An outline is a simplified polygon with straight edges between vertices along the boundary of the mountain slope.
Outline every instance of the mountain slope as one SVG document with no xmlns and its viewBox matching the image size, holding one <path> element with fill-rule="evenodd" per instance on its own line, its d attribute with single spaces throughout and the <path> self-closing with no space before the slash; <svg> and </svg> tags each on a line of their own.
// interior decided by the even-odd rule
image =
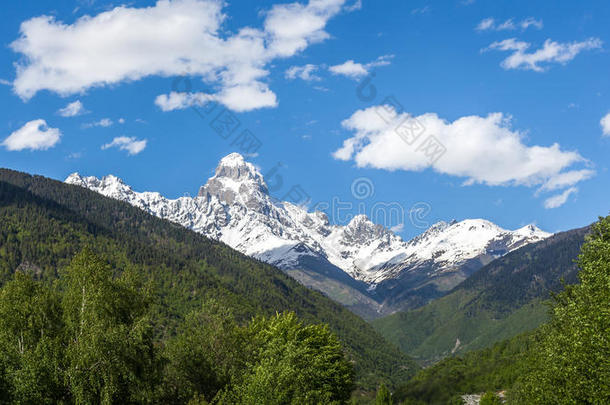
<svg viewBox="0 0 610 405">
<path fill-rule="evenodd" d="M 373 321 L 373 325 L 389 340 L 395 343 L 404 351 L 424 362 L 434 361 L 453 353 L 458 353 L 488 346 L 498 341 L 535 328 L 547 318 L 547 309 L 542 301 L 549 297 L 549 292 L 561 290 L 561 278 L 570 284 L 576 281 L 577 267 L 574 263 L 589 227 L 556 234 L 546 240 L 520 248 L 486 265 L 452 290 L 449 294 L 418 309 L 399 313 Z"/>
<path fill-rule="evenodd" d="M 422 235 L 408 242 L 363 215 L 356 215 L 346 226 L 332 225 L 324 212 L 312 212 L 290 203 L 276 200 L 270 196 L 263 177 L 255 166 L 245 161 L 241 155 L 234 153 L 222 158 L 214 174 L 200 190 L 197 197 L 183 197 L 174 200 L 168 199 L 155 192 L 136 192 L 121 180 L 111 175 L 99 179 L 72 174 L 65 181 L 129 203 L 148 212 L 225 243 L 241 252 L 286 270 L 306 285 L 317 289 L 362 315 L 374 317 L 400 309 L 421 305 L 430 299 L 442 295 L 487 262 L 520 246 L 546 238 L 548 234 L 531 225 L 515 231 L 507 231 L 488 221 L 478 220 L 436 224 Z"/>
<path fill-rule="evenodd" d="M 387 342 L 360 318 L 318 293 L 305 288 L 275 268 L 246 256 L 221 243 L 215 242 L 173 223 L 159 219 L 125 203 L 104 197 L 94 192 L 41 177 L 2 169 L 0 175 L 0 277 L 4 283 L 17 268 L 31 272 L 41 279 L 55 279 L 58 270 L 65 266 L 73 255 L 85 246 L 89 246 L 110 259 L 112 266 L 118 269 L 132 267 L 155 285 L 162 299 L 158 304 L 156 333 L 161 336 L 172 335 L 175 322 L 191 310 L 198 307 L 205 298 L 216 297 L 233 310 L 239 319 L 246 320 L 256 314 L 273 314 L 277 311 L 293 310 L 307 322 L 326 322 L 339 335 L 355 363 L 359 385 L 366 388 L 373 388 L 381 380 L 400 381 L 412 373 L 416 367 L 412 361 Z"/>
</svg>

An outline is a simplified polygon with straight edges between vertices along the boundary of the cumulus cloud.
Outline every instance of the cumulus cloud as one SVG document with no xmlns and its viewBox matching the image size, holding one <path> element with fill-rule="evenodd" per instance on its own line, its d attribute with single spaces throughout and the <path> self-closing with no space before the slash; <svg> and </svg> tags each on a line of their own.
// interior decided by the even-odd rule
<svg viewBox="0 0 610 405">
<path fill-rule="evenodd" d="M 604 136 L 610 136 L 610 113 L 608 113 L 600 120 L 600 124 L 602 129 L 602 132 Z"/>
<path fill-rule="evenodd" d="M 389 65 L 391 60 L 395 55 L 384 55 L 379 57 L 374 61 L 365 64 L 357 63 L 352 60 L 349 60 L 341 64 L 330 66 L 329 69 L 330 72 L 336 75 L 342 75 L 353 79 L 357 79 L 368 74 L 369 70 L 374 67 L 384 66 Z"/>
<path fill-rule="evenodd" d="M 286 70 L 285 75 L 286 79 L 294 79 L 298 78 L 307 81 L 318 81 L 322 79 L 314 73 L 320 68 L 318 66 L 311 64 L 307 64 L 302 66 L 292 66 Z"/>
<path fill-rule="evenodd" d="M 115 137 L 112 142 L 102 145 L 101 149 L 105 150 L 109 148 L 116 147 L 120 149 L 128 152 L 128 155 L 135 155 L 141 152 L 146 148 L 147 144 L 147 139 L 139 140 L 133 137 L 120 136 L 122 137 Z"/>
<path fill-rule="evenodd" d="M 526 145 L 523 140 L 525 134 L 511 128 L 511 118 L 501 113 L 494 113 L 484 117 L 474 115 L 462 117 L 452 122 L 440 118 L 437 114 L 429 113 L 414 117 L 404 112 L 398 113 L 389 104 L 356 111 L 352 116 L 342 122 L 342 126 L 353 133 L 333 155 L 336 159 L 347 161 L 353 160 L 358 167 L 369 167 L 388 170 L 420 171 L 430 169 L 442 174 L 463 178 L 466 185 L 478 183 L 493 186 L 521 185 L 530 187 L 539 186 L 543 192 L 573 185 L 592 176 L 595 172 L 588 170 L 573 170 L 574 165 L 588 163 L 577 151 L 563 151 L 557 143 L 548 146 Z"/>
<path fill-rule="evenodd" d="M 566 203 L 570 195 L 575 193 L 579 190 L 575 187 L 570 187 L 572 188 L 567 189 L 561 193 L 555 195 L 548 198 L 544 201 L 544 207 L 548 209 L 558 208 L 559 207 Z"/>
<path fill-rule="evenodd" d="M 60 141 L 61 135 L 60 129 L 48 127 L 46 121 L 43 119 L 38 119 L 27 122 L 24 126 L 10 134 L 1 144 L 9 151 L 20 151 L 25 149 L 36 150 L 46 150 L 56 145 Z"/>
<path fill-rule="evenodd" d="M 295 3 L 275 5 L 264 13 L 265 18 L 262 28 L 243 27 L 228 36 L 222 26 L 227 17 L 223 12 L 224 0 L 159 0 L 155 5 L 140 8 L 119 6 L 94 16 L 83 16 L 71 24 L 67 24 L 48 16 L 36 17 L 21 23 L 20 37 L 10 45 L 13 50 L 25 56 L 17 67 L 17 76 L 13 84 L 14 91 L 26 101 L 42 89 L 65 95 L 79 93 L 96 86 L 105 86 L 129 80 L 138 80 L 148 76 L 173 76 L 187 73 L 219 87 L 217 99 L 228 107 L 239 111 L 277 106 L 276 97 L 264 80 L 269 74 L 265 67 L 274 59 L 289 57 L 330 36 L 325 30 L 326 22 L 342 10 L 345 0 L 310 0 L 307 4 Z"/>
<path fill-rule="evenodd" d="M 111 119 L 107 118 L 103 118 L 98 121 L 96 121 L 88 123 L 83 124 L 81 127 L 85 129 L 95 127 L 109 127 L 113 125 L 114 123 Z"/>
<path fill-rule="evenodd" d="M 475 28 L 475 30 L 480 31 L 500 31 L 515 30 L 519 28 L 524 31 L 531 27 L 541 30 L 543 27 L 543 23 L 542 19 L 538 20 L 532 17 L 528 17 L 516 23 L 513 18 L 508 19 L 503 22 L 497 22 L 494 18 L 490 17 L 482 20 L 479 23 Z"/>
<path fill-rule="evenodd" d="M 544 43 L 543 47 L 531 53 L 526 53 L 531 44 L 523 41 L 519 41 L 514 38 L 510 38 L 502 41 L 497 41 L 481 51 L 493 50 L 508 51 L 513 53 L 501 62 L 501 66 L 505 69 L 518 69 L 531 70 L 539 72 L 545 71 L 549 67 L 539 65 L 542 64 L 558 63 L 564 65 L 575 58 L 582 51 L 601 48 L 602 44 L 601 40 L 597 38 L 591 38 L 580 42 L 560 43 L 547 39 Z"/>
<path fill-rule="evenodd" d="M 206 93 L 198 92 L 194 93 L 180 92 L 176 92 L 172 91 L 171 93 L 158 95 L 155 100 L 155 104 L 164 112 L 180 109 L 184 109 L 193 106 L 201 106 L 213 100 L 212 97 Z"/>
<path fill-rule="evenodd" d="M 87 112 L 84 107 L 80 100 L 76 100 L 76 101 L 70 103 L 63 108 L 62 108 L 57 112 L 60 116 L 65 117 L 73 117 L 79 115 L 81 115 Z"/>
<path fill-rule="evenodd" d="M 223 104 L 231 110 L 239 112 L 249 111 L 262 108 L 277 106 L 277 96 L 263 83 L 254 81 L 250 83 L 241 85 L 237 85 L 223 88 L 222 91 L 215 95 L 214 99 Z"/>
</svg>

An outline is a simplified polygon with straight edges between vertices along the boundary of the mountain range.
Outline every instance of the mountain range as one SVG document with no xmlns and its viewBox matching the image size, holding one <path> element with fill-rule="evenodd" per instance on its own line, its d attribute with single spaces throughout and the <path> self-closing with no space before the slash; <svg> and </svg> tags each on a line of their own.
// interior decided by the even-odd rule
<svg viewBox="0 0 610 405">
<path fill-rule="evenodd" d="M 534 329 L 547 320 L 549 307 L 545 302 L 552 294 L 563 290 L 565 284 L 577 283 L 578 266 L 576 260 L 590 226 L 558 233 L 542 241 L 525 246 L 487 264 L 444 296 L 416 309 L 397 313 L 371 322 L 387 339 L 425 365 L 445 357 L 491 346 L 494 343 Z"/>
<path fill-rule="evenodd" d="M 400 310 L 412 309 L 444 294 L 487 263 L 525 245 L 545 239 L 552 235 L 530 224 L 514 231 L 506 230 L 486 220 L 476 219 L 436 223 L 419 236 L 407 241 L 381 225 L 375 224 L 365 215 L 355 215 L 347 225 L 332 224 L 326 214 L 320 211 L 310 212 L 304 207 L 272 198 L 261 172 L 238 153 L 233 153 L 220 160 L 213 176 L 201 187 L 197 196 L 169 199 L 156 192 L 136 192 L 122 180 L 112 175 L 99 178 L 72 174 L 64 181 L 130 204 L 158 217 L 168 220 L 223 243 L 245 254 L 280 268 L 307 286 L 317 289 L 366 318 L 374 318 Z"/>
<path fill-rule="evenodd" d="M 325 323 L 339 338 L 355 368 L 357 389 L 374 390 L 382 380 L 394 384 L 407 379 L 418 367 L 412 360 L 378 334 L 367 322 L 322 294 L 305 287 L 277 268 L 247 256 L 227 246 L 169 221 L 160 219 L 130 205 L 85 189 L 42 177 L 0 168 L 0 282 L 0 286 L 12 279 L 15 272 L 22 272 L 46 283 L 54 283 L 76 254 L 86 248 L 100 256 L 119 274 L 129 269 L 155 296 L 151 317 L 154 327 L 152 331 L 161 343 L 175 335 L 177 326 L 193 311 L 218 301 L 242 324 L 259 315 L 270 316 L 279 313 L 293 311 L 307 324 Z"/>
</svg>

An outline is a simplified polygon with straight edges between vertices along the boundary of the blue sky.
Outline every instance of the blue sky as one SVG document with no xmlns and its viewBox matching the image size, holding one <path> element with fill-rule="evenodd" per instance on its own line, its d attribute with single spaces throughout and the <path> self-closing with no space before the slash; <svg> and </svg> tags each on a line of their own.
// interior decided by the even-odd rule
<svg viewBox="0 0 610 405">
<path fill-rule="evenodd" d="M 602 1 L 571 2 L 489 1 L 370 1 L 314 0 L 295 3 L 197 0 L 111 2 L 66 0 L 53 3 L 38 1 L 12 2 L 4 6 L 0 54 L 0 126 L 0 166 L 63 180 L 71 172 L 99 176 L 113 173 L 139 191 L 158 191 L 171 198 L 196 193 L 223 156 L 235 151 L 250 155 L 248 159 L 282 183 L 273 182 L 272 195 L 294 197 L 296 185 L 315 202 L 350 202 L 353 210 L 369 213 L 376 202 L 399 204 L 405 211 L 403 220 L 388 219 L 384 225 L 398 229 L 405 238 L 421 232 L 421 226 L 443 220 L 481 217 L 513 229 L 532 222 L 550 232 L 584 225 L 609 212 L 610 193 L 608 168 L 610 145 L 610 104 L 609 4 Z M 397 134 L 396 127 L 407 122 L 422 130 L 411 144 Z M 429 141 L 438 141 L 445 153 L 427 156 L 420 146 Z M 223 118 L 239 124 L 232 134 L 214 129 Z M 408 214 L 412 207 L 425 207 L 414 225 Z M 359 186 L 368 187 L 365 196 L 352 191 Z M 260 143 L 258 149 L 247 142 L 254 136 Z M 350 217 L 333 215 L 335 222 L 345 222 Z M 373 85 L 376 97 L 367 97 Z"/>
</svg>

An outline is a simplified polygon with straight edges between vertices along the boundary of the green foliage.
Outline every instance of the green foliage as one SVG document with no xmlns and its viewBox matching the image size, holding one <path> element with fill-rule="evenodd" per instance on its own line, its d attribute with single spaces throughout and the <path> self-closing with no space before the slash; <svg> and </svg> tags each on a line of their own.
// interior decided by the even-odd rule
<svg viewBox="0 0 610 405">
<path fill-rule="evenodd" d="M 147 398 L 146 385 L 154 385 L 154 379 L 150 372 L 153 368 L 153 353 L 152 336 L 146 315 L 148 308 L 146 301 L 124 280 L 113 280 L 110 268 L 87 249 L 75 258 L 60 280 L 60 292 L 22 273 L 16 273 L 14 279 L 6 284 L 0 292 L 0 351 L 8 388 L 7 402 L 52 403 L 63 401 L 82 403 L 144 402 Z"/>
<path fill-rule="evenodd" d="M 527 373 L 511 395 L 513 403 L 544 404 L 561 404 L 584 403 L 597 404 L 610 403 L 610 215 L 595 224 L 578 260 L 581 270 L 579 274 L 580 284 L 572 286 L 556 296 L 551 321 L 540 330 L 540 343 L 532 353 L 531 370 Z"/>
<path fill-rule="evenodd" d="M 353 364 L 347 359 L 337 336 L 325 325 L 304 325 L 293 313 L 253 319 L 248 326 L 239 326 L 228 309 L 212 300 L 190 314 L 178 327 L 178 334 L 165 342 L 154 342 L 149 315 L 151 301 L 146 289 L 134 282 L 134 276 L 127 271 L 117 277 L 109 265 L 87 249 L 76 256 L 53 287 L 20 272 L 0 289 L 0 403 L 69 403 L 98 404 L 131 403 L 200 404 L 212 403 L 319 404 L 343 404 L 349 399 L 353 386 Z"/>
<path fill-rule="evenodd" d="M 227 393 L 222 402 L 248 404 L 256 403 L 275 404 L 336 404 L 345 403 L 350 396 L 353 386 L 353 366 L 345 357 L 337 337 L 329 331 L 326 325 L 303 325 L 293 312 L 268 318 L 260 317 L 253 320 L 247 330 L 251 340 L 251 356 L 248 362 L 248 369 L 233 388 Z"/>
<path fill-rule="evenodd" d="M 240 325 L 257 315 L 270 316 L 278 312 L 294 311 L 305 324 L 325 323 L 341 340 L 354 366 L 358 388 L 373 391 L 381 380 L 393 385 L 413 375 L 418 365 L 386 341 L 363 320 L 321 294 L 304 287 L 277 269 L 241 254 L 221 243 L 217 243 L 175 224 L 154 217 L 139 209 L 85 189 L 36 176 L 0 169 L 0 284 L 10 280 L 16 268 L 46 282 L 53 282 L 75 254 L 88 246 L 108 263 L 116 274 L 139 274 L 144 284 L 154 286 L 159 299 L 151 304 L 150 319 L 156 341 L 165 342 L 177 333 L 177 328 L 189 313 L 202 307 L 203 303 L 215 299 L 229 309 Z"/>
<path fill-rule="evenodd" d="M 534 329 L 548 320 L 548 309 L 543 301 L 549 298 L 551 292 L 563 290 L 562 279 L 568 284 L 576 282 L 578 269 L 575 262 L 589 227 L 555 234 L 546 240 L 523 247 L 491 262 L 473 274 L 445 296 L 415 310 L 397 313 L 371 322 L 384 337 L 398 346 L 406 353 L 418 359 L 423 364 L 430 364 L 450 355 L 489 347 L 495 343 Z M 455 346 L 459 338 L 460 344 Z"/>
<path fill-rule="evenodd" d="M 500 399 L 494 392 L 489 391 L 482 395 L 480 400 L 479 405 L 501 405 L 501 402 L 502 403 Z"/>
<path fill-rule="evenodd" d="M 77 255 L 62 275 L 60 280 L 64 288 L 62 303 L 65 325 L 66 343 L 66 367 L 65 376 L 74 399 L 78 403 L 107 403 L 141 401 L 151 395 L 155 363 L 153 348 L 153 338 L 150 320 L 148 315 L 149 303 L 146 296 L 139 292 L 137 286 L 130 284 L 128 275 L 115 280 L 110 266 L 92 253 L 88 248 Z"/>
<path fill-rule="evenodd" d="M 383 383 L 382 383 L 379 388 L 376 395 L 375 401 L 375 405 L 392 405 L 393 403 L 392 395 L 385 384 Z"/>
<path fill-rule="evenodd" d="M 22 273 L 16 273 L 14 279 L 8 282 L 0 292 L 0 400 L 7 402 L 32 403 L 53 403 L 61 400 L 64 396 L 62 376 L 54 371 L 61 366 L 63 350 L 62 345 L 62 321 L 59 297 L 52 290 Z"/>
<path fill-rule="evenodd" d="M 167 361 L 163 373 L 159 403 L 176 404 L 189 402 L 197 403 L 215 398 L 219 391 L 234 382 L 245 370 L 249 352 L 248 336 L 245 329 L 238 326 L 231 312 L 214 300 L 203 304 L 201 309 L 192 312 L 178 328 L 178 334 L 166 343 L 163 356 Z"/>
<path fill-rule="evenodd" d="M 488 349 L 473 351 L 461 356 L 446 358 L 433 366 L 420 371 L 409 382 L 396 389 L 395 397 L 408 403 L 445 404 L 464 394 L 490 391 L 507 390 L 507 402 L 517 404 L 570 404 L 579 403 L 602 404 L 610 403 L 610 270 L 610 216 L 593 225 L 578 261 L 580 284 L 565 287 L 564 291 L 555 295 L 550 321 L 534 331 L 499 343 Z M 500 403 L 499 399 L 486 395 L 492 403 Z"/>
<path fill-rule="evenodd" d="M 495 391 L 512 386 L 517 379 L 528 370 L 529 353 L 536 344 L 537 335 L 530 333 L 500 342 L 489 348 L 470 352 L 461 356 L 449 357 L 432 366 L 418 372 L 410 381 L 398 387 L 395 393 L 395 399 L 412 403 L 419 401 L 428 404 L 444 404 L 459 399 L 461 395 L 482 392 L 490 390 Z"/>
</svg>

